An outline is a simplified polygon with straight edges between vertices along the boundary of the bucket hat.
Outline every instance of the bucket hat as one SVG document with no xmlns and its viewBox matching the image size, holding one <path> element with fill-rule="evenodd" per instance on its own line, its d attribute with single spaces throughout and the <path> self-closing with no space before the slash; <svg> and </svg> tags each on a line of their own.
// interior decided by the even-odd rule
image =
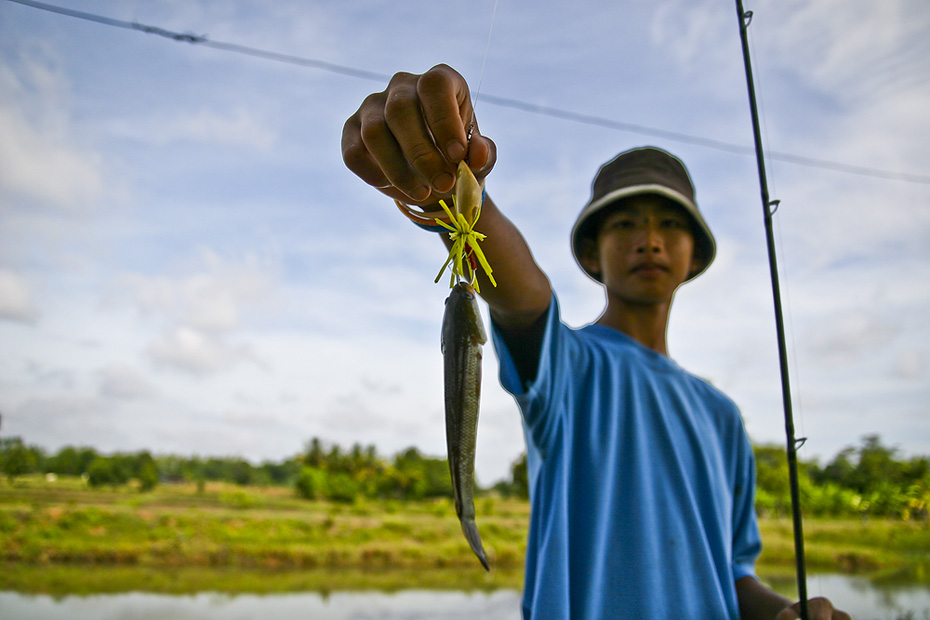
<svg viewBox="0 0 930 620">
<path fill-rule="evenodd" d="M 702 263 L 687 279 L 692 279 L 701 273 L 710 265 L 715 255 L 715 240 L 696 204 L 694 188 L 689 173 L 680 160 L 664 150 L 653 147 L 642 147 L 623 152 L 602 166 L 593 180 L 591 198 L 581 211 L 572 229 L 571 242 L 574 257 L 585 273 L 599 282 L 599 276 L 585 268 L 580 258 L 585 240 L 593 237 L 596 233 L 592 225 L 597 220 L 592 217 L 623 199 L 642 194 L 654 194 L 666 197 L 682 207 L 692 220 L 695 243 L 695 257 Z"/>
</svg>

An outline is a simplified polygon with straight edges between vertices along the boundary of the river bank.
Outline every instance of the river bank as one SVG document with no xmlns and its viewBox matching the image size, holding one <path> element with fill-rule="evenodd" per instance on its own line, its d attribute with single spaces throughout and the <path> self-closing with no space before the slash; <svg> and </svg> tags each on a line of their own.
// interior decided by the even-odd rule
<svg viewBox="0 0 930 620">
<path fill-rule="evenodd" d="M 347 504 L 301 500 L 287 487 L 239 487 L 227 484 L 163 484 L 144 494 L 130 488 L 90 489 L 78 479 L 47 480 L 37 477 L 11 484 L 0 481 L 0 589 L 31 592 L 115 592 L 133 590 L 180 593 L 207 589 L 229 592 L 277 592 L 334 588 L 334 577 L 342 589 L 423 587 L 428 588 L 520 588 L 529 508 L 527 501 L 486 496 L 477 501 L 478 523 L 493 570 L 485 574 L 463 538 L 450 499 L 419 502 L 364 501 Z M 930 528 L 927 524 L 901 521 L 807 520 L 804 527 L 809 571 L 866 574 L 878 579 L 904 576 L 913 581 L 930 584 Z M 765 518 L 760 522 L 765 548 L 759 564 L 759 572 L 775 576 L 792 571 L 794 559 L 790 520 Z"/>
</svg>

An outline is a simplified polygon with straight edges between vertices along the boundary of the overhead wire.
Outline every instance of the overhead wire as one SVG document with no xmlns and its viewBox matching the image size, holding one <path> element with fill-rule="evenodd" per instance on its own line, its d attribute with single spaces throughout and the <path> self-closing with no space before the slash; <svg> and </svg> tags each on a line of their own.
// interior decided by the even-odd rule
<svg viewBox="0 0 930 620">
<path fill-rule="evenodd" d="M 191 32 L 178 32 L 133 21 L 126 21 L 32 0 L 6 0 L 13 3 L 65 16 L 109 26 L 162 36 L 171 40 L 249 56 L 265 60 L 322 70 L 351 77 L 384 83 L 390 80 L 390 75 L 316 59 L 266 50 L 230 42 L 219 41 Z M 754 157 L 754 147 L 690 134 L 641 125 L 505 97 L 482 93 L 481 100 L 490 104 L 577 123 L 665 139 L 672 141 Z M 919 184 L 930 184 L 930 175 L 917 174 L 850 164 L 778 151 L 767 151 L 766 156 L 771 159 L 799 166 L 824 169 L 846 174 Z"/>
</svg>

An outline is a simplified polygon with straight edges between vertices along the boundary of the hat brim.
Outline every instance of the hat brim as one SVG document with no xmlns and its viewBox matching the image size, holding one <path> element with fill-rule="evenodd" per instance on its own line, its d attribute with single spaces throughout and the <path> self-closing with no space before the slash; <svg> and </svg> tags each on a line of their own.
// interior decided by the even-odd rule
<svg viewBox="0 0 930 620">
<path fill-rule="evenodd" d="M 705 271 L 714 259 L 716 251 L 715 239 L 695 203 L 681 193 L 661 184 L 642 184 L 623 188 L 610 192 L 586 205 L 578 216 L 571 233 L 571 244 L 574 257 L 579 266 L 587 275 L 596 281 L 601 281 L 597 275 L 586 268 L 581 259 L 584 237 L 582 233 L 585 223 L 593 216 L 618 201 L 634 196 L 648 194 L 659 195 L 667 198 L 684 208 L 694 223 L 695 243 L 695 252 L 702 260 L 702 265 L 688 276 L 687 281 L 693 279 Z"/>
</svg>

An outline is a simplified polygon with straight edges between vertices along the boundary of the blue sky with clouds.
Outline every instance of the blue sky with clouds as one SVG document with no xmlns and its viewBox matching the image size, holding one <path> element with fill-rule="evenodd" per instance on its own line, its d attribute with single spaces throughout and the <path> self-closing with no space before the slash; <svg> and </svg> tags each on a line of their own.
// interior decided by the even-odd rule
<svg viewBox="0 0 930 620">
<path fill-rule="evenodd" d="M 444 454 L 439 328 L 446 288 L 431 281 L 446 255 L 439 242 L 400 219 L 391 202 L 353 177 L 340 162 L 341 124 L 381 82 L 273 61 L 70 18 L 0 0 L 0 407 L 3 432 L 52 449 L 69 444 L 190 454 L 234 454 L 275 461 L 294 455 L 313 436 L 343 444 L 375 444 L 386 456 L 413 444 L 428 454 Z M 598 316 L 603 294 L 575 267 L 567 235 L 599 165 L 623 149 L 651 143 L 680 155 L 693 174 L 699 203 L 718 239 L 718 258 L 708 273 L 679 291 L 669 332 L 671 355 L 684 367 L 712 381 L 737 400 L 755 442 L 784 442 L 773 318 L 758 186 L 735 6 L 722 0 L 532 2 L 500 0 L 488 46 L 494 2 L 382 2 L 61 0 L 69 8 L 239 45 L 386 74 L 449 63 L 490 98 L 476 105 L 482 132 L 497 141 L 500 158 L 487 189 L 523 231 L 558 292 L 566 321 L 579 326 Z M 798 433 L 809 437 L 802 458 L 826 457 L 874 432 L 906 454 L 930 454 L 930 41 L 930 6 L 920 0 L 757 1 L 745 5 L 756 14 L 750 29 L 767 147 L 777 153 L 906 175 L 904 180 L 769 159 L 771 196 L 781 200 L 775 227 L 787 307 Z M 488 350 L 478 447 L 478 480 L 486 485 L 504 476 L 524 445 L 518 412 L 496 381 L 497 359 Z M 495 105 L 495 95 L 633 125 L 641 131 L 620 131 Z M 649 128 L 737 146 L 736 151 L 648 132 Z"/>
</svg>

